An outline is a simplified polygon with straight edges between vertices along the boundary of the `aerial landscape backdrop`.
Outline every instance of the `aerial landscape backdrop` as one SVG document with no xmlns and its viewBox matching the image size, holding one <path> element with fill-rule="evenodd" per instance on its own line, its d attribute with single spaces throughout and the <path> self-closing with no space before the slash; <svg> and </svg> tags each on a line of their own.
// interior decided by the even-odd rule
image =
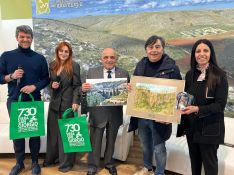
<svg viewBox="0 0 234 175">
<path fill-rule="evenodd" d="M 227 72 L 229 84 L 229 93 L 228 104 L 226 108 L 226 116 L 234 117 L 234 58 L 233 54 L 234 46 L 234 1 L 230 0 L 164 0 L 103 0 L 44 0 L 44 6 L 33 1 L 32 5 L 33 21 L 33 26 L 35 34 L 35 50 L 46 56 L 48 63 L 54 59 L 54 49 L 58 43 L 63 40 L 69 41 L 72 45 L 74 52 L 74 58 L 81 66 L 81 70 L 83 77 L 89 68 L 99 65 L 100 53 L 103 48 L 108 47 L 114 47 L 118 52 L 119 59 L 118 65 L 127 70 L 132 74 L 136 64 L 145 55 L 144 44 L 147 38 L 152 35 L 156 35 L 163 36 L 166 40 L 166 47 L 165 52 L 176 60 L 183 77 L 189 68 L 190 56 L 191 48 L 195 41 L 201 38 L 206 38 L 211 40 L 215 48 L 219 65 Z"/>
</svg>

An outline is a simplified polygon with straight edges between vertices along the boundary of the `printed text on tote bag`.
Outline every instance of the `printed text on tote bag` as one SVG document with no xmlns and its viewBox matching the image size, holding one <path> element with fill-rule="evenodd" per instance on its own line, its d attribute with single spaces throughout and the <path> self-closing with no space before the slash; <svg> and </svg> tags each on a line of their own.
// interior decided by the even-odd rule
<svg viewBox="0 0 234 175">
<path fill-rule="evenodd" d="M 38 129 L 38 121 L 36 117 L 37 113 L 37 109 L 34 107 L 30 107 L 32 108 L 19 108 L 18 111 L 19 112 L 18 119 L 18 131 L 20 132 L 37 131 Z"/>
<path fill-rule="evenodd" d="M 84 146 L 85 144 L 84 138 L 83 137 L 81 133 L 80 132 L 80 125 L 78 124 L 67 124 L 65 125 L 66 127 L 66 132 L 68 140 L 70 146 Z"/>
</svg>

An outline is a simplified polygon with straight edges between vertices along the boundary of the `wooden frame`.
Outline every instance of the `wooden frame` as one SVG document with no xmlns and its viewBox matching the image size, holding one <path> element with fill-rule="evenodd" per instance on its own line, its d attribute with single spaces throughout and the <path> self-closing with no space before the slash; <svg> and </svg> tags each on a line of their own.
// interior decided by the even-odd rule
<svg viewBox="0 0 234 175">
<path fill-rule="evenodd" d="M 183 80 L 165 79 L 161 78 L 157 78 L 137 76 L 133 76 L 130 83 L 132 88 L 132 90 L 128 95 L 127 105 L 127 109 L 126 114 L 136 117 L 148 119 L 163 122 L 176 123 L 180 123 L 181 116 L 180 111 L 176 107 L 177 101 L 176 97 L 179 92 L 183 92 L 184 90 L 185 81 Z"/>
</svg>

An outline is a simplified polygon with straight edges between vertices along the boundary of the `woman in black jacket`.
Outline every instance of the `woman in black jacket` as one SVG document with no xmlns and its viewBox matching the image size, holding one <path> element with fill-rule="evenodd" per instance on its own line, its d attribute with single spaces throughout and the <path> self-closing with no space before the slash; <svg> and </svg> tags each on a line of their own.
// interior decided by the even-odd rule
<svg viewBox="0 0 234 175">
<path fill-rule="evenodd" d="M 59 43 L 55 50 L 56 57 L 54 61 L 51 62 L 49 67 L 51 82 L 50 81 L 51 93 L 51 98 L 49 107 L 47 127 L 47 148 L 45 160 L 43 164 L 44 167 L 51 166 L 54 164 L 59 163 L 59 171 L 64 172 L 68 172 L 73 166 L 75 162 L 75 153 L 64 153 L 63 143 L 62 142 L 58 124 L 58 119 L 60 119 L 63 113 L 66 109 L 71 108 L 75 111 L 79 108 L 80 100 L 79 90 L 81 86 L 80 73 L 80 68 L 79 64 L 73 61 L 73 54 L 71 46 L 69 43 L 64 41 L 64 42 Z M 69 117 L 73 117 L 73 114 L 70 114 Z"/>
<path fill-rule="evenodd" d="M 224 135 L 225 131 L 224 120 L 224 111 L 227 100 L 228 92 L 228 84 L 226 74 L 217 64 L 215 53 L 211 42 L 206 39 L 200 39 L 193 45 L 191 56 L 191 67 L 186 76 L 185 91 L 194 96 L 194 104 L 185 108 L 182 112 L 182 120 L 181 125 L 178 126 L 177 137 L 186 134 L 187 142 L 188 144 L 192 171 L 192 175 L 200 175 L 202 164 L 203 164 L 206 175 L 218 175 L 218 165 L 217 152 L 219 145 L 224 143 Z"/>
</svg>

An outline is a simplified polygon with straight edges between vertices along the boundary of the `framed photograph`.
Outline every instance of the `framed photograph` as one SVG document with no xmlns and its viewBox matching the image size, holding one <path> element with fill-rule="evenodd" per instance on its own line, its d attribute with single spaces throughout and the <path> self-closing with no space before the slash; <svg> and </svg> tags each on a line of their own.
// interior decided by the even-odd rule
<svg viewBox="0 0 234 175">
<path fill-rule="evenodd" d="M 127 82 L 127 78 L 112 78 L 110 79 L 87 79 L 86 82 L 91 84 L 91 89 L 88 91 L 87 96 L 87 104 L 89 107 L 98 106 L 121 106 L 126 104 L 127 102 L 128 93 L 126 88 Z"/>
<path fill-rule="evenodd" d="M 129 93 L 127 103 L 127 108 L 126 112 L 128 116 L 129 115 L 136 117 L 154 120 L 157 121 L 175 123 L 180 123 L 181 114 L 178 108 L 177 110 L 177 94 L 184 91 L 185 80 L 166 79 L 160 78 L 147 77 L 137 76 L 133 76 L 130 83 L 132 87 L 132 91 Z"/>
</svg>

